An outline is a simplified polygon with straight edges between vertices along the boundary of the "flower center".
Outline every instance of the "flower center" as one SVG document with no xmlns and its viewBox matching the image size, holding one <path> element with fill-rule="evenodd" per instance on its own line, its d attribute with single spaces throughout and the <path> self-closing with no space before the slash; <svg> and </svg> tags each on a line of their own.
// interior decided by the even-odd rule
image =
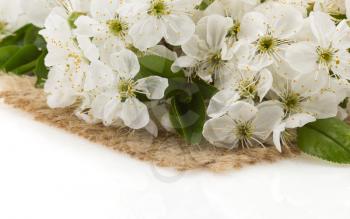
<svg viewBox="0 0 350 219">
<path fill-rule="evenodd" d="M 127 23 L 123 22 L 121 19 L 117 18 L 118 19 L 115 19 L 107 21 L 107 24 L 110 31 L 113 35 L 120 37 L 125 37 L 126 33 L 128 29 L 128 27 Z"/>
<path fill-rule="evenodd" d="M 120 95 L 122 99 L 133 97 L 135 97 L 136 90 L 135 87 L 136 84 L 134 80 L 131 79 L 127 80 L 123 80 L 123 79 L 118 83 L 118 87 L 117 88 Z"/>
<path fill-rule="evenodd" d="M 238 34 L 240 31 L 240 27 L 241 29 L 240 23 L 237 21 L 235 21 L 234 24 L 228 32 L 227 37 L 232 38 L 236 38 L 234 39 L 238 40 Z"/>
<path fill-rule="evenodd" d="M 8 23 L 3 21 L 0 21 L 0 33 L 5 33 L 6 31 L 6 30 Z"/>
<path fill-rule="evenodd" d="M 269 54 L 274 52 L 276 47 L 278 43 L 277 39 L 276 39 L 269 35 L 267 35 L 260 38 L 257 43 L 258 48 L 258 52 L 261 53 L 269 53 Z"/>
<path fill-rule="evenodd" d="M 297 112 L 301 109 L 300 108 L 302 100 L 300 95 L 296 93 L 291 92 L 287 92 L 281 96 L 281 101 L 283 105 L 283 107 L 286 113 L 290 113 Z"/>
<path fill-rule="evenodd" d="M 69 26 L 73 29 L 75 29 L 78 27 L 75 25 L 75 21 L 81 16 L 83 16 L 87 14 L 83 12 L 72 12 L 68 18 L 68 22 Z"/>
<path fill-rule="evenodd" d="M 247 121 L 249 122 L 237 122 L 236 126 L 234 130 L 234 133 L 237 137 L 242 143 L 246 143 L 253 137 L 253 133 L 254 129 L 253 125 L 251 121 Z"/>
<path fill-rule="evenodd" d="M 148 14 L 154 16 L 160 17 L 161 16 L 170 14 L 170 13 L 169 9 L 164 0 L 152 0 L 151 5 L 148 11 Z"/>
<path fill-rule="evenodd" d="M 250 98 L 254 99 L 257 93 L 257 91 L 256 82 L 254 80 L 250 79 L 243 79 L 245 80 L 241 80 L 238 86 L 238 91 L 241 97 L 246 98 Z"/>
<path fill-rule="evenodd" d="M 217 66 L 221 63 L 222 59 L 220 58 L 222 58 L 220 53 L 217 53 L 210 57 L 210 63 L 215 66 Z"/>
<path fill-rule="evenodd" d="M 321 64 L 328 66 L 330 66 L 331 65 L 333 60 L 334 60 L 335 53 L 337 52 L 336 50 L 330 47 L 328 48 L 324 48 L 318 47 L 316 51 L 317 51 L 318 57 L 318 63 Z"/>
</svg>

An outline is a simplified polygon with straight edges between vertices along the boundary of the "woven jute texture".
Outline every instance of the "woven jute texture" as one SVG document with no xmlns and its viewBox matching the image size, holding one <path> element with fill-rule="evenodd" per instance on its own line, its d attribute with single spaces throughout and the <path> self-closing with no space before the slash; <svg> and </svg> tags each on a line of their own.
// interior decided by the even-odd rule
<svg viewBox="0 0 350 219">
<path fill-rule="evenodd" d="M 146 161 L 158 166 L 167 167 L 171 167 L 181 171 L 199 169 L 204 169 L 215 172 L 227 171 L 262 162 L 274 162 L 281 159 L 290 158 L 298 155 L 299 151 L 294 147 L 284 148 L 283 153 L 279 153 L 274 147 L 229 150 L 217 148 L 205 143 L 200 145 L 194 146 L 187 145 L 182 139 L 172 134 L 164 133 L 160 133 L 156 139 L 144 131 L 132 131 L 124 128 L 106 127 L 100 124 L 95 125 L 87 124 L 75 117 L 73 108 L 55 109 L 51 109 L 47 106 L 45 94 L 42 89 L 38 89 L 34 87 L 34 79 L 30 77 L 24 77 L 12 76 L 1 74 L 0 77 L 0 96 L 7 104 L 31 114 L 37 120 L 65 130 L 83 137 L 93 142 L 98 143 L 141 160 Z"/>
</svg>

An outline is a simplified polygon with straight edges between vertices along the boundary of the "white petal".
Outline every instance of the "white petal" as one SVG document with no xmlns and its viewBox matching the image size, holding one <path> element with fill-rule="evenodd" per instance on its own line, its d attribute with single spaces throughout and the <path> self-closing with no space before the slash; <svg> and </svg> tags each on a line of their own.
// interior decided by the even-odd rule
<svg viewBox="0 0 350 219">
<path fill-rule="evenodd" d="M 110 60 L 112 68 L 118 72 L 122 77 L 129 78 L 134 78 L 140 70 L 140 67 L 137 56 L 132 52 L 129 50 L 124 50 L 122 51 L 117 53 L 113 53 L 111 56 Z"/>
<path fill-rule="evenodd" d="M 82 50 L 84 54 L 85 57 L 90 61 L 97 61 L 99 58 L 99 51 L 97 47 L 91 41 L 89 37 L 82 36 L 78 36 L 77 39 L 79 46 Z"/>
<path fill-rule="evenodd" d="M 317 60 L 316 46 L 310 43 L 305 42 L 302 42 L 291 45 L 287 50 L 286 53 L 286 59 L 287 61 L 290 65 L 290 67 L 297 71 L 301 73 L 311 73 L 316 71 L 318 67 Z"/>
<path fill-rule="evenodd" d="M 331 42 L 333 34 L 335 33 L 336 29 L 336 27 L 332 19 L 328 14 L 321 12 L 317 11 L 319 12 L 312 12 L 310 16 L 311 26 L 312 31 L 314 35 L 317 39 L 321 46 L 325 48 L 329 46 Z"/>
<path fill-rule="evenodd" d="M 292 129 L 302 127 L 309 123 L 316 121 L 316 119 L 315 117 L 308 114 L 303 113 L 300 113 L 292 115 L 285 120 L 286 126 L 286 128 Z"/>
<path fill-rule="evenodd" d="M 111 125 L 119 119 L 122 111 L 122 104 L 118 98 L 113 98 L 112 100 L 108 101 L 105 105 L 103 113 L 103 119 L 104 125 L 109 126 Z"/>
<path fill-rule="evenodd" d="M 257 92 L 260 99 L 261 102 L 263 99 L 272 87 L 273 81 L 273 77 L 270 71 L 266 69 L 263 69 L 259 74 L 259 81 L 257 85 Z"/>
<path fill-rule="evenodd" d="M 316 78 L 315 73 L 310 73 L 306 74 L 303 74 L 297 77 L 291 81 L 291 89 L 295 92 L 305 97 L 311 96 L 318 93 L 324 88 L 328 86 L 329 76 L 328 74 L 319 73 Z"/>
<path fill-rule="evenodd" d="M 252 42 L 256 40 L 261 36 L 265 35 L 267 32 L 267 25 L 268 23 L 265 16 L 262 14 L 258 12 L 248 12 L 242 19 L 241 24 L 241 28 L 239 34 L 239 39 L 243 38 L 249 41 L 250 42 Z"/>
<path fill-rule="evenodd" d="M 207 41 L 209 48 L 210 48 L 215 51 L 220 50 L 223 46 L 224 41 L 229 29 L 233 26 L 233 20 L 230 18 L 225 17 L 216 15 L 213 15 L 208 17 L 207 24 Z"/>
<path fill-rule="evenodd" d="M 147 54 L 155 55 L 158 56 L 163 57 L 169 60 L 174 61 L 177 59 L 177 53 L 173 51 L 162 45 L 157 45 L 153 47 L 152 47 L 147 50 Z"/>
<path fill-rule="evenodd" d="M 146 126 L 145 128 L 147 131 L 148 132 L 155 137 L 158 137 L 158 128 L 156 124 L 151 119 L 150 121 Z"/>
<path fill-rule="evenodd" d="M 143 128 L 148 124 L 150 120 L 148 110 L 145 104 L 139 101 L 138 99 L 134 98 L 129 98 L 123 103 L 123 108 L 121 114 L 121 118 L 126 126 L 127 126 L 133 129 L 139 129 Z"/>
<path fill-rule="evenodd" d="M 334 117 L 337 115 L 337 109 L 338 105 L 337 98 L 335 94 L 330 92 L 325 92 L 315 96 L 313 98 L 303 103 L 302 104 L 303 112 L 311 114 L 317 118 L 318 119 L 324 119 Z"/>
<path fill-rule="evenodd" d="M 130 28 L 129 34 L 132 38 L 135 46 L 136 47 L 142 51 L 144 51 L 148 48 L 152 47 L 158 44 L 165 35 L 166 31 L 166 27 L 162 21 L 152 16 L 148 16 L 147 18 L 139 21 Z"/>
<path fill-rule="evenodd" d="M 256 117 L 253 123 L 255 128 L 254 133 L 254 135 L 258 136 L 260 139 L 265 140 L 269 137 L 276 125 L 280 123 L 284 115 L 283 109 L 277 104 L 270 104 L 266 102 L 264 103 L 259 105 L 258 107 L 258 111 L 256 115 Z"/>
<path fill-rule="evenodd" d="M 93 99 L 91 105 L 91 112 L 94 117 L 98 119 L 103 120 L 104 118 L 104 112 L 106 104 L 110 101 L 117 101 L 116 96 L 117 98 L 117 94 L 116 92 L 108 91 L 106 92 L 104 92 L 96 96 L 97 97 Z"/>
<path fill-rule="evenodd" d="M 348 19 L 350 19 L 350 0 L 345 0 L 346 8 L 346 14 Z"/>
<path fill-rule="evenodd" d="M 206 139 L 208 141 L 212 144 L 219 147 L 229 148 L 231 149 L 237 147 L 238 147 L 238 140 L 236 136 L 235 135 L 234 128 L 235 130 L 234 122 L 227 116 L 223 116 L 223 117 L 211 119 L 206 122 L 203 129 L 203 135 Z"/>
<path fill-rule="evenodd" d="M 346 50 L 346 49 L 350 48 L 350 28 L 348 24 L 348 20 L 343 20 L 337 25 L 336 30 L 333 35 L 332 42 L 332 46 L 335 48 Z"/>
<path fill-rule="evenodd" d="M 113 18 L 114 17 L 119 6 L 119 1 L 103 0 L 91 0 L 90 7 L 91 14 L 95 19 L 99 19 L 99 21 L 106 21 Z"/>
<path fill-rule="evenodd" d="M 230 89 L 226 89 L 218 92 L 211 98 L 207 111 L 208 116 L 212 117 L 213 118 L 219 117 L 226 113 L 233 104 L 240 99 L 240 98 L 239 94 L 234 91 Z"/>
<path fill-rule="evenodd" d="M 282 123 L 278 125 L 273 129 L 273 142 L 276 148 L 279 152 L 282 152 L 281 137 L 282 134 L 285 130 L 285 123 Z"/>
<path fill-rule="evenodd" d="M 184 15 L 180 16 L 176 15 L 171 15 L 164 17 L 164 18 L 166 25 L 166 31 L 165 38 L 168 43 L 175 46 L 184 44 L 185 43 L 190 39 L 195 31 L 195 25 L 191 19 L 188 16 Z"/>
<path fill-rule="evenodd" d="M 237 121 L 244 122 L 251 121 L 256 115 L 258 111 L 258 109 L 253 105 L 246 102 L 240 101 L 239 101 L 231 105 L 230 107 L 227 114 L 233 121 Z"/>
<path fill-rule="evenodd" d="M 87 16 L 81 16 L 75 21 L 75 25 L 78 27 L 74 30 L 74 34 L 89 37 L 93 37 L 99 34 L 100 31 L 97 31 L 102 28 L 103 28 L 100 24 L 100 23 L 93 19 Z"/>
<path fill-rule="evenodd" d="M 188 42 L 183 45 L 182 44 L 182 49 L 186 55 L 187 55 L 198 60 L 203 60 L 207 54 L 209 50 L 209 49 L 204 40 L 199 38 L 198 36 L 194 35 Z"/>
<path fill-rule="evenodd" d="M 337 75 L 344 79 L 350 80 L 350 53 L 346 50 L 342 50 L 336 53 L 336 55 L 335 60 L 331 69 Z"/>
<path fill-rule="evenodd" d="M 116 81 L 116 77 L 115 75 L 110 68 L 99 61 L 95 61 L 90 64 L 89 70 L 86 75 L 85 83 L 84 88 L 86 91 L 90 91 L 99 88 L 105 88 L 111 86 Z"/>
<path fill-rule="evenodd" d="M 135 88 L 139 91 L 143 91 L 141 92 L 146 95 L 148 98 L 152 100 L 157 99 L 162 99 L 164 96 L 165 91 L 167 88 L 169 84 L 168 83 L 168 79 L 157 76 L 150 76 L 150 77 L 139 79 Z"/>
<path fill-rule="evenodd" d="M 189 56 L 182 56 L 178 58 L 177 58 L 173 64 L 172 64 L 171 68 L 172 72 L 178 72 L 183 68 L 185 68 L 194 67 L 198 62 L 199 61 Z"/>
<path fill-rule="evenodd" d="M 274 2 L 275 3 L 269 3 L 265 4 L 265 11 L 263 8 L 262 13 L 268 17 L 269 23 L 271 25 L 271 29 L 275 32 L 272 33 L 279 38 L 284 39 L 289 38 L 296 34 L 303 26 L 303 17 L 302 13 L 293 6 L 286 4 L 282 4 Z"/>
</svg>

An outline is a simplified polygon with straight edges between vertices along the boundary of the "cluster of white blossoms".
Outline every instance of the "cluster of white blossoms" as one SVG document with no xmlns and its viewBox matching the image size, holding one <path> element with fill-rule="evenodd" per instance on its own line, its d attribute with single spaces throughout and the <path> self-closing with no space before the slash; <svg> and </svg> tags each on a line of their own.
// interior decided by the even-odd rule
<svg viewBox="0 0 350 219">
<path fill-rule="evenodd" d="M 350 15 L 350 1 L 332 1 L 328 0 L 310 1 L 266 1 L 262 3 L 258 0 L 217 0 L 204 10 L 198 10 L 202 0 L 74 0 L 58 2 L 51 10 L 40 33 L 47 42 L 48 54 L 44 63 L 51 69 L 45 85 L 49 106 L 55 108 L 60 107 L 77 106 L 76 115 L 90 123 L 103 123 L 108 126 L 125 126 L 135 129 L 146 129 L 155 135 L 162 124 L 167 130 L 172 130 L 168 109 L 169 101 L 164 97 L 169 84 L 168 78 L 153 75 L 146 77 L 139 77 L 140 67 L 139 58 L 148 54 L 156 55 L 174 61 L 170 69 L 175 73 L 183 71 L 189 82 L 195 78 L 215 87 L 218 91 L 207 103 L 207 118 L 202 133 L 205 139 L 214 145 L 227 148 L 261 146 L 273 143 L 280 152 L 283 145 L 292 140 L 295 129 L 315 120 L 339 116 L 343 118 L 347 117 L 346 107 L 341 107 L 350 95 L 350 28 L 346 14 Z M 162 108 L 162 113 L 153 113 L 152 103 Z"/>
</svg>

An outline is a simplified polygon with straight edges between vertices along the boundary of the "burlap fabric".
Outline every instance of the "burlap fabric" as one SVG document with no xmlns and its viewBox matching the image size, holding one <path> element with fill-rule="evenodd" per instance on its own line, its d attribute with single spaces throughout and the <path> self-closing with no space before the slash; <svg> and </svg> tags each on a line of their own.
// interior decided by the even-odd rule
<svg viewBox="0 0 350 219">
<path fill-rule="evenodd" d="M 100 124 L 96 125 L 87 124 L 75 117 L 73 108 L 55 109 L 50 109 L 46 104 L 46 99 L 43 90 L 34 87 L 34 79 L 30 77 L 20 77 L 0 74 L 0 88 L 2 88 L 0 95 L 3 99 L 5 103 L 29 113 L 38 121 L 63 129 L 71 133 L 76 134 L 93 142 L 104 145 L 112 149 L 129 155 L 135 158 L 152 163 L 155 165 L 165 167 L 171 167 L 181 171 L 197 169 L 205 169 L 210 171 L 219 172 L 240 168 L 245 166 L 263 162 L 274 162 L 278 160 L 293 157 L 300 154 L 296 147 L 284 148 L 283 153 L 279 153 L 274 147 L 227 150 L 213 147 L 209 144 L 203 144 L 195 146 L 188 145 L 178 136 L 167 133 L 160 133 L 158 138 L 154 138 L 145 131 L 132 131 L 124 128 L 106 127 Z"/>
</svg>

